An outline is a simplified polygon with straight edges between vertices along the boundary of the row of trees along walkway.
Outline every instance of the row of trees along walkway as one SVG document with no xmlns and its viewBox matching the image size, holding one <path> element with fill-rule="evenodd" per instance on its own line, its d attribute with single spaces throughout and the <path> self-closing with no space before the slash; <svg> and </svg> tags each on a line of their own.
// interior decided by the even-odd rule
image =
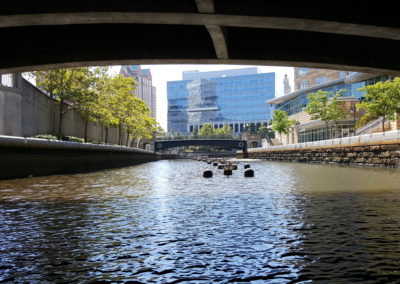
<svg viewBox="0 0 400 284">
<path fill-rule="evenodd" d="M 364 98 L 360 103 L 355 106 L 359 109 L 365 109 L 367 112 L 360 119 L 356 127 L 360 127 L 373 120 L 379 117 L 383 117 L 382 124 L 382 130 L 385 131 L 385 122 L 387 119 L 392 120 L 396 119 L 396 114 L 400 114 L 400 77 L 393 80 L 389 80 L 370 85 L 357 90 L 365 92 Z M 309 102 L 303 110 L 310 115 L 312 120 L 320 120 L 325 122 L 327 134 L 329 135 L 328 124 L 332 121 L 336 122 L 344 118 L 345 114 L 340 107 L 339 103 L 344 90 L 340 90 L 335 94 L 320 90 L 316 93 L 309 93 L 308 98 Z M 285 111 L 276 110 L 274 113 L 272 125 L 273 130 L 281 134 L 289 134 L 291 127 L 297 122 L 289 117 Z"/>
<path fill-rule="evenodd" d="M 141 100 L 134 96 L 133 91 L 137 84 L 133 78 L 121 76 L 123 75 L 112 76 L 108 73 L 109 67 L 82 67 L 80 68 L 61 69 L 46 71 L 38 71 L 32 73 L 38 87 L 49 93 L 52 98 L 59 102 L 59 115 L 57 135 L 61 140 L 62 132 L 63 116 L 69 111 L 74 110 L 80 115 L 81 119 L 85 122 L 84 141 L 87 142 L 87 127 L 89 123 L 94 123 L 106 128 L 105 142 L 107 143 L 108 133 L 108 128 L 119 128 L 118 144 L 122 146 L 123 142 L 127 146 L 130 137 L 137 138 L 151 138 L 159 128 L 154 118 L 150 117 L 150 112 L 144 101 Z M 122 141 L 122 131 L 125 131 L 127 135 L 125 143 Z"/>
</svg>

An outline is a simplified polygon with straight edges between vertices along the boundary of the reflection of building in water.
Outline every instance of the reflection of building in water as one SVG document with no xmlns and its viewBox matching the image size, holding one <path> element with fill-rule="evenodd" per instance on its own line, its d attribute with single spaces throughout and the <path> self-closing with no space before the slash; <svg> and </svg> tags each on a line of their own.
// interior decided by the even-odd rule
<svg viewBox="0 0 400 284">
<path fill-rule="evenodd" d="M 182 133 L 194 132 L 202 127 L 203 124 L 210 123 L 216 128 L 221 128 L 225 125 L 230 126 L 235 133 L 240 133 L 250 129 L 254 131 L 262 125 L 267 123 L 271 119 L 270 106 L 264 102 L 275 97 L 275 73 L 260 73 L 257 67 L 246 68 L 206 72 L 192 71 L 187 71 L 183 72 L 183 80 L 177 81 L 171 81 L 167 83 L 168 103 L 168 131 L 178 131 Z"/>
<path fill-rule="evenodd" d="M 213 123 L 217 118 L 217 109 L 218 111 L 216 92 L 216 82 L 208 79 L 203 79 L 199 80 L 193 80 L 187 84 L 188 94 L 188 102 L 187 115 L 188 123 L 190 128 L 190 132 L 194 132 L 199 130 L 198 126 L 203 123 Z"/>
</svg>

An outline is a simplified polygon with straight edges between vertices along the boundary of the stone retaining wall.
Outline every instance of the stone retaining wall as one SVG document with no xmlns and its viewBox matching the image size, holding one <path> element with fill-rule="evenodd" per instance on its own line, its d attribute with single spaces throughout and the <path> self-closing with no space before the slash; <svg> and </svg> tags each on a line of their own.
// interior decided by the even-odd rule
<svg viewBox="0 0 400 284">
<path fill-rule="evenodd" d="M 56 174 L 66 174 L 91 171 L 109 168 L 129 166 L 154 161 L 168 157 L 148 151 L 132 148 L 120 146 L 90 144 L 73 142 L 55 141 L 40 139 L 5 136 L 0 136 L 0 179 L 21 178 L 31 176 L 38 176 Z"/>
<path fill-rule="evenodd" d="M 359 146 L 337 147 L 325 147 L 296 150 L 267 150 L 249 151 L 249 158 L 277 161 L 286 161 L 310 163 L 321 163 L 330 164 L 351 165 L 373 167 L 382 167 L 397 168 L 400 164 L 400 143 L 388 144 Z"/>
</svg>

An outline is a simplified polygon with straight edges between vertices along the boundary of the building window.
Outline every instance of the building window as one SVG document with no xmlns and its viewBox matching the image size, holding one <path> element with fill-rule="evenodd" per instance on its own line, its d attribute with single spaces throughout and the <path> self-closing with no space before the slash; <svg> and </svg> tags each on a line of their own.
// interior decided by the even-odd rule
<svg viewBox="0 0 400 284">
<path fill-rule="evenodd" d="M 14 84 L 13 75 L 11 74 L 5 74 L 1 75 L 0 73 L 0 85 L 6 86 L 9 87 L 15 87 Z"/>
<path fill-rule="evenodd" d="M 328 80 L 326 76 L 323 76 L 315 78 L 315 84 L 321 84 L 327 81 Z"/>
<path fill-rule="evenodd" d="M 299 68 L 298 71 L 298 75 L 304 75 L 308 73 L 309 73 L 310 69 L 308 68 Z"/>
<path fill-rule="evenodd" d="M 309 81 L 304 81 L 299 83 L 298 84 L 298 88 L 299 90 L 304 89 L 309 87 Z"/>
<path fill-rule="evenodd" d="M 307 142 L 319 141 L 329 139 L 333 139 L 347 137 L 348 135 L 354 131 L 354 125 L 352 124 L 340 124 L 336 125 L 331 125 L 328 127 L 329 135 L 328 134 L 325 127 L 310 129 L 300 132 L 300 137 L 299 141 L 300 143 Z"/>
</svg>

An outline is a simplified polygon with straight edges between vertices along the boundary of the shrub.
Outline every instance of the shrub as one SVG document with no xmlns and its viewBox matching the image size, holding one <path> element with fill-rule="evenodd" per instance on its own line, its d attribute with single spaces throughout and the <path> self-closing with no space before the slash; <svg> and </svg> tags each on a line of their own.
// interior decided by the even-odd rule
<svg viewBox="0 0 400 284">
<path fill-rule="evenodd" d="M 357 121 L 356 126 L 357 129 L 367 124 L 372 121 L 377 119 L 379 116 L 375 114 L 370 113 L 366 113 Z"/>
<path fill-rule="evenodd" d="M 76 142 L 83 143 L 84 141 L 84 139 L 82 138 L 77 137 L 73 136 L 63 136 L 61 140 L 65 141 Z"/>
<path fill-rule="evenodd" d="M 49 134 L 40 134 L 38 135 L 32 136 L 32 138 L 46 139 L 49 140 L 58 140 L 57 136 L 56 136 Z"/>
</svg>

